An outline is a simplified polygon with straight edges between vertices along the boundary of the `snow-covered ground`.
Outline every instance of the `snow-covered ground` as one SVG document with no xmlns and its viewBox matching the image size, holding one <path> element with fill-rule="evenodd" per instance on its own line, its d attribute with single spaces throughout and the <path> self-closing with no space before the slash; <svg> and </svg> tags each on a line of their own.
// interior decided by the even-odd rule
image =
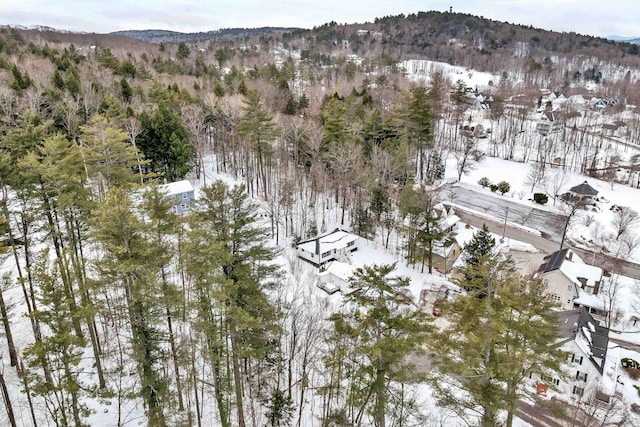
<svg viewBox="0 0 640 427">
<path fill-rule="evenodd" d="M 466 87 L 482 90 L 492 85 L 497 85 L 500 80 L 500 76 L 485 72 L 481 72 L 458 66 L 454 66 L 446 63 L 427 60 L 410 59 L 400 63 L 400 67 L 404 70 L 410 80 L 418 81 L 429 82 L 431 75 L 435 72 L 441 72 L 446 79 L 454 86 L 458 80 L 463 82 Z"/>
</svg>

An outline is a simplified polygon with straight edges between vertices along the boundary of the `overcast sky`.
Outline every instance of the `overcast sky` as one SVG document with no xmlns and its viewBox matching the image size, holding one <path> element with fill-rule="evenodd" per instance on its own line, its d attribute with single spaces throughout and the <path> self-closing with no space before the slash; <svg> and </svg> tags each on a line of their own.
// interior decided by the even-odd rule
<svg viewBox="0 0 640 427">
<path fill-rule="evenodd" d="M 381 0 L 192 0 L 0 0 L 0 24 L 21 25 L 43 25 L 66 30 L 102 33 L 130 29 L 164 29 L 185 32 L 207 31 L 223 28 L 277 26 L 311 28 L 333 20 L 339 23 L 362 23 L 382 16 L 413 13 L 420 11 L 434 10 L 445 11 L 452 5 L 454 12 L 470 13 L 492 19 L 560 31 L 573 31 L 584 34 L 603 36 L 611 35 L 640 36 L 640 0 L 451 0 L 447 1 Z"/>
</svg>

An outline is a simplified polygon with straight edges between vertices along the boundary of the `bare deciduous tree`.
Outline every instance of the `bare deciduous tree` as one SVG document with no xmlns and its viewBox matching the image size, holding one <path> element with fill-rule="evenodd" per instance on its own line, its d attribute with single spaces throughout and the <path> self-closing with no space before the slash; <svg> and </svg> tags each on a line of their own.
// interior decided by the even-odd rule
<svg viewBox="0 0 640 427">
<path fill-rule="evenodd" d="M 640 216 L 637 211 L 628 207 L 621 207 L 614 212 L 614 217 L 612 220 L 612 224 L 616 231 L 616 241 L 630 230 L 628 229 L 640 221 Z"/>
<path fill-rule="evenodd" d="M 553 198 L 553 203 L 555 207 L 556 199 L 560 193 L 562 188 L 566 182 L 566 173 L 564 169 L 559 169 L 554 172 L 545 180 L 544 184 L 544 188 L 547 195 Z"/>
</svg>

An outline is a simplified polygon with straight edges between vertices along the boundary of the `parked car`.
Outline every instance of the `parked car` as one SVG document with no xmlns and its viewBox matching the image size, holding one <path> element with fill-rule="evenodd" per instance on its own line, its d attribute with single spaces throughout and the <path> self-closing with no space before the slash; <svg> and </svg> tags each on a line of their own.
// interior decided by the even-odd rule
<svg viewBox="0 0 640 427">
<path fill-rule="evenodd" d="M 443 301 L 441 300 L 436 300 L 434 303 L 434 305 L 432 311 L 432 315 L 436 317 L 440 316 L 442 313 L 442 305 Z"/>
</svg>

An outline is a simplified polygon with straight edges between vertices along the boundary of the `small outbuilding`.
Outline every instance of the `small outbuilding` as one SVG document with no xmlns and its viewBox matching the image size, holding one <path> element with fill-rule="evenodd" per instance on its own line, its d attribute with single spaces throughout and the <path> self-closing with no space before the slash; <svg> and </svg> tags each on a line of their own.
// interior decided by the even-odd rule
<svg viewBox="0 0 640 427">
<path fill-rule="evenodd" d="M 575 197 L 579 197 L 583 199 L 595 199 L 598 194 L 598 190 L 589 185 L 586 180 L 580 184 L 569 189 L 569 193 Z"/>
</svg>

